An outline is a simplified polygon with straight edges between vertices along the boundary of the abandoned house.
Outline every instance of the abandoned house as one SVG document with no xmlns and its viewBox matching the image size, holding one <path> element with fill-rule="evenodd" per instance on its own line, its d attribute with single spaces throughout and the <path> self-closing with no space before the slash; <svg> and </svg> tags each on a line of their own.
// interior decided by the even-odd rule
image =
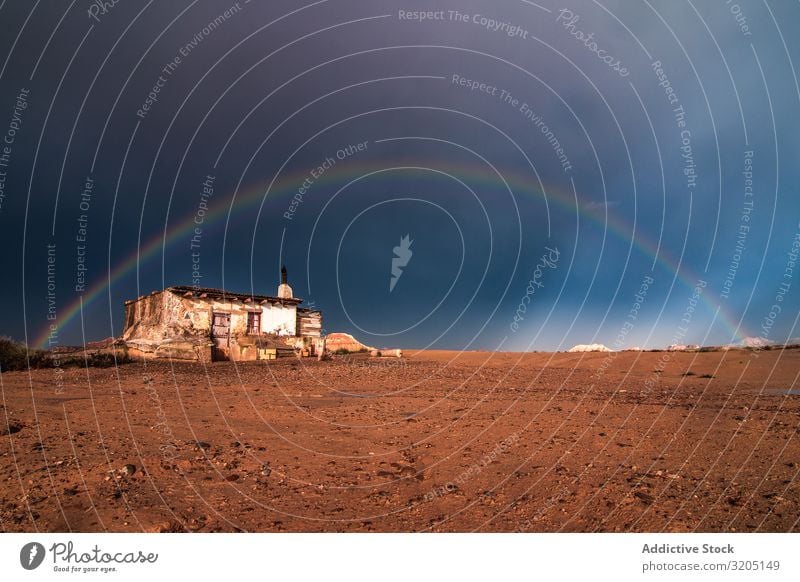
<svg viewBox="0 0 800 582">
<path fill-rule="evenodd" d="M 322 316 L 321 311 L 299 307 L 303 299 L 296 298 L 287 282 L 287 273 L 285 267 L 281 271 L 281 281 L 276 296 L 258 295 L 189 286 L 174 286 L 125 303 L 125 320 L 122 338 L 129 356 L 135 359 L 163 358 L 198 361 L 229 360 L 241 361 L 276 358 L 282 355 L 298 355 L 307 356 L 320 354 L 324 349 L 322 334 Z"/>
</svg>

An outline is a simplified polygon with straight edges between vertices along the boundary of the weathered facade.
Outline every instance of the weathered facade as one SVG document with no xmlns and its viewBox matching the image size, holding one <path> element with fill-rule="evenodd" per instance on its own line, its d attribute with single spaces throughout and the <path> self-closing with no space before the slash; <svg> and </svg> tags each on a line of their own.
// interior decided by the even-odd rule
<svg viewBox="0 0 800 582">
<path fill-rule="evenodd" d="M 325 348 L 322 337 L 322 315 L 320 311 L 299 307 L 303 300 L 294 297 L 284 269 L 277 296 L 257 295 L 249 293 L 235 293 L 225 290 L 184 286 L 171 287 L 125 303 L 125 323 L 122 337 L 132 358 L 163 358 L 207 361 L 273 359 L 282 355 L 317 355 Z"/>
</svg>

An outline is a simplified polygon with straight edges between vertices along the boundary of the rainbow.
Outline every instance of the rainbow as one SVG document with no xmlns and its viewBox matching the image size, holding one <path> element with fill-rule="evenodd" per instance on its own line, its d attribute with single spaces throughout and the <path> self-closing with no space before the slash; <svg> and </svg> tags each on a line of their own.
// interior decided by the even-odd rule
<svg viewBox="0 0 800 582">
<path fill-rule="evenodd" d="M 83 293 L 79 295 L 58 315 L 58 327 L 62 329 L 71 324 L 82 311 L 103 295 L 110 292 L 111 287 L 171 246 L 187 243 L 196 225 L 194 212 L 162 232 L 160 232 L 119 262 L 103 277 L 97 280 Z M 204 227 L 226 220 L 230 216 L 241 214 L 261 204 L 266 196 L 292 196 L 307 176 L 307 171 L 299 171 L 274 181 L 274 185 L 270 191 L 261 183 L 247 187 L 234 195 L 235 206 L 230 208 L 231 198 L 225 197 L 210 205 L 204 219 Z M 639 229 L 632 243 L 635 249 L 666 269 L 688 290 L 694 289 L 699 278 Z M 503 173 L 504 180 L 516 195 L 527 194 L 541 197 L 565 209 L 575 211 L 574 195 L 560 192 L 552 187 L 542 191 L 532 187 L 530 177 L 513 172 Z M 330 185 L 345 183 L 363 174 L 388 169 L 385 165 L 359 163 L 351 161 L 338 163 L 315 182 L 314 190 Z M 595 207 L 584 204 L 577 210 L 581 217 L 601 226 L 623 241 L 629 242 L 634 228 L 602 207 Z M 495 175 L 474 165 L 454 165 L 448 162 L 447 171 L 468 183 L 494 189 L 507 186 Z M 700 298 L 714 314 L 718 309 L 717 318 L 727 329 L 732 339 L 743 339 L 739 323 L 729 316 L 722 306 L 712 303 L 707 293 Z M 51 328 L 46 323 L 36 337 L 32 345 L 39 348 L 46 348 Z M 424 168 L 415 168 L 420 172 L 425 172 Z"/>
</svg>

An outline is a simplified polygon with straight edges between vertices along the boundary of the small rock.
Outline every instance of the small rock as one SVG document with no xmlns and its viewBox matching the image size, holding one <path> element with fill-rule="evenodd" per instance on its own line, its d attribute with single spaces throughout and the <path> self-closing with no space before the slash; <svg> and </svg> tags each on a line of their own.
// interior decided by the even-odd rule
<svg viewBox="0 0 800 582">
<path fill-rule="evenodd" d="M 261 473 L 264 476 L 269 476 L 271 473 L 271 468 L 269 463 L 265 462 L 262 466 Z"/>
<path fill-rule="evenodd" d="M 122 469 L 122 473 L 128 476 L 131 476 L 135 474 L 137 469 L 136 465 L 132 464 L 125 464 Z"/>
<path fill-rule="evenodd" d="M 196 448 L 200 450 L 206 450 L 211 448 L 211 444 L 207 442 L 203 441 L 196 441 L 195 444 Z"/>
<path fill-rule="evenodd" d="M 20 432 L 24 426 L 21 423 L 11 422 L 1 428 L 0 429 L 0 436 L 6 436 Z"/>
</svg>

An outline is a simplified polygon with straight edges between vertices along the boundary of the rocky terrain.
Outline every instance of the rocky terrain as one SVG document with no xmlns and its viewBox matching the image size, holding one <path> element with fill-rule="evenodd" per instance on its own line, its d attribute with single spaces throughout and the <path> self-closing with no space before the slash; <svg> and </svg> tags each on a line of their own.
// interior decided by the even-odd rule
<svg viewBox="0 0 800 582">
<path fill-rule="evenodd" d="M 766 351 L 574 353 L 405 352 L 405 358 L 340 357 L 330 361 L 283 359 L 243 364 L 128 364 L 117 367 L 3 373 L 0 378 L 0 528 L 4 531 L 634 531 L 797 531 L 800 527 L 800 349 Z"/>
</svg>

